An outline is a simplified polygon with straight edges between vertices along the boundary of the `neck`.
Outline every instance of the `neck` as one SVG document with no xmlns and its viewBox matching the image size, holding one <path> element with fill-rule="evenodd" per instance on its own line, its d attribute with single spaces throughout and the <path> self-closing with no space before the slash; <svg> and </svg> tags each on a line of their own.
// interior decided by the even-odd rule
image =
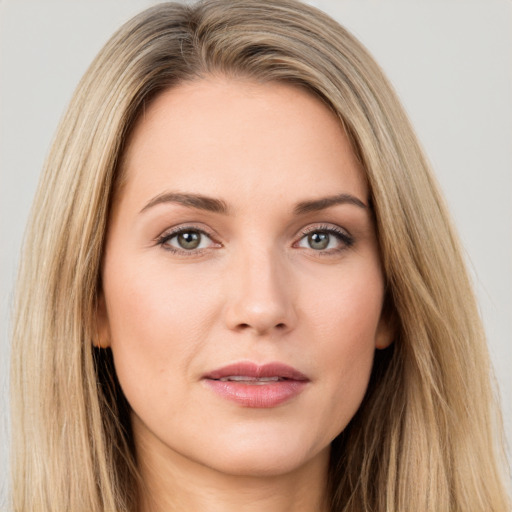
<svg viewBox="0 0 512 512">
<path fill-rule="evenodd" d="M 150 441 L 146 440 L 137 444 L 137 449 L 142 481 L 140 492 L 139 512 L 186 512 L 197 510 L 204 512 L 262 512 L 328 512 L 329 508 L 327 496 L 328 466 L 329 452 L 321 453 L 300 467 L 284 474 L 256 475 L 236 475 L 224 473 L 190 460 L 175 452 L 170 453 L 164 450 L 154 450 Z"/>
</svg>

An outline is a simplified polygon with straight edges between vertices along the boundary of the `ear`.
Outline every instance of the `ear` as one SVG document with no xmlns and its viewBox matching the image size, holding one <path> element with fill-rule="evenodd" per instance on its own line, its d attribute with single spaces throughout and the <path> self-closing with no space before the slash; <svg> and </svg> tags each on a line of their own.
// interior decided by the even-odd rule
<svg viewBox="0 0 512 512">
<path fill-rule="evenodd" d="M 93 341 L 93 345 L 98 348 L 105 348 L 110 347 L 111 341 L 110 328 L 105 298 L 101 290 L 98 295 L 95 316 L 95 333 Z"/>
<path fill-rule="evenodd" d="M 391 302 L 388 296 L 386 296 L 384 302 L 375 337 L 375 345 L 376 349 L 384 349 L 389 347 L 395 339 L 397 331 L 396 313 L 391 305 Z"/>
<path fill-rule="evenodd" d="M 391 328 L 389 320 L 382 317 L 380 318 L 375 338 L 375 349 L 384 349 L 390 346 L 394 339 L 394 329 Z"/>
</svg>

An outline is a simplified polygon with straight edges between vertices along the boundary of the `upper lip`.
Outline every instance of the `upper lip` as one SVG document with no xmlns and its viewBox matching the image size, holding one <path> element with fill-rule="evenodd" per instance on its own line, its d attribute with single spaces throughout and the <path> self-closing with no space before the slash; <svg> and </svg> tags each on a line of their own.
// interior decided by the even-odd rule
<svg viewBox="0 0 512 512">
<path fill-rule="evenodd" d="M 261 365 L 251 362 L 237 362 L 214 370 L 204 375 L 204 379 L 218 380 L 230 376 L 243 376 L 255 378 L 278 377 L 284 379 L 300 381 L 308 381 L 309 379 L 302 373 L 296 369 L 288 365 L 277 362 L 272 362 Z"/>
</svg>

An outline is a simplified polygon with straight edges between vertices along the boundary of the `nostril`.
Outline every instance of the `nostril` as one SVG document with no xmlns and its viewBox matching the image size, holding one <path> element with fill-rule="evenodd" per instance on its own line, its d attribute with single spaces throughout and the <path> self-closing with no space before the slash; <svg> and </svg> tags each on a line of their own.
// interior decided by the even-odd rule
<svg viewBox="0 0 512 512">
<path fill-rule="evenodd" d="M 243 330 L 252 329 L 251 324 L 247 323 L 239 323 L 237 327 L 238 330 Z M 281 331 L 286 329 L 286 324 L 284 323 L 279 323 L 275 325 L 274 328 Z M 265 331 L 267 330 L 265 329 L 264 329 Z"/>
</svg>

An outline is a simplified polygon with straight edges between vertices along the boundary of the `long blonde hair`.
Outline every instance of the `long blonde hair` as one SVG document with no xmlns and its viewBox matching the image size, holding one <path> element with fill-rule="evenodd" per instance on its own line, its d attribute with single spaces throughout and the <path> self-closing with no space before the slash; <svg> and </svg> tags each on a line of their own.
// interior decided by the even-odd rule
<svg viewBox="0 0 512 512">
<path fill-rule="evenodd" d="M 341 121 L 365 170 L 369 184 L 387 287 L 385 313 L 393 318 L 397 335 L 392 348 L 377 352 L 370 385 L 361 408 L 344 432 L 333 442 L 330 472 L 332 512 L 508 511 L 500 419 L 490 378 L 491 370 L 481 323 L 458 243 L 434 179 L 401 106 L 381 70 L 358 41 L 324 13 L 292 0 L 207 0 L 191 6 L 168 2 L 149 9 L 125 24 L 104 47 L 82 79 L 59 128 L 40 181 L 21 258 L 12 341 L 12 503 L 15 511 L 135 511 L 137 500 L 137 468 L 127 413 L 128 407 L 117 382 L 109 351 L 93 348 L 101 258 L 112 195 L 123 179 L 120 170 L 124 144 L 140 112 L 158 93 L 177 84 L 214 73 L 266 81 L 279 81 L 304 87 L 331 108 Z"/>
</svg>

